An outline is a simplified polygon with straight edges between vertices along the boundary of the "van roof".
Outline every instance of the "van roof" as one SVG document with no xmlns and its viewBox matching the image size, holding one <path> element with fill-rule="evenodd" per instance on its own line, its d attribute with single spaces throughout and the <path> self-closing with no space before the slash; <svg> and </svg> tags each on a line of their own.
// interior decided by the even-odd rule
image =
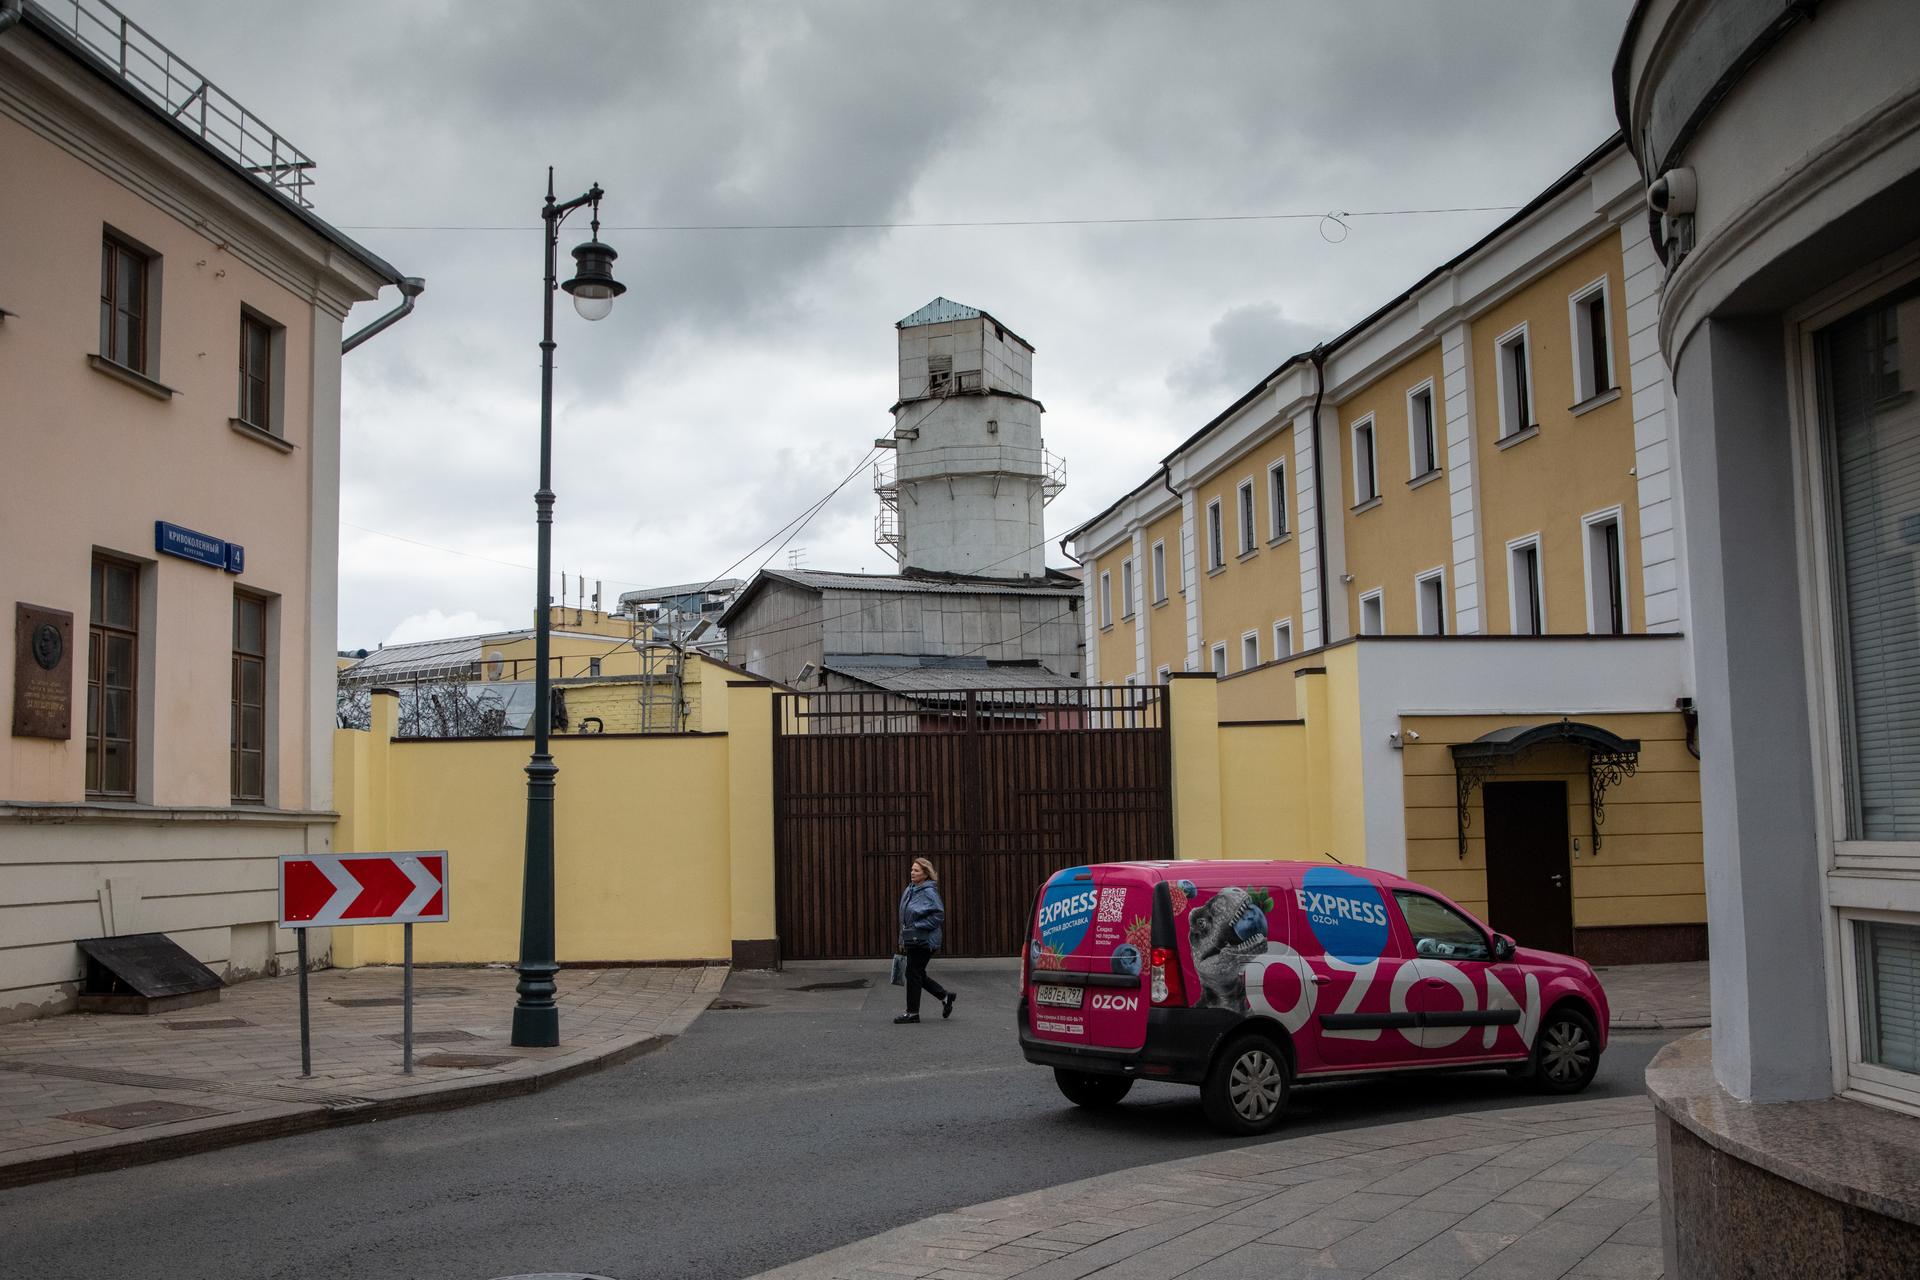
<svg viewBox="0 0 1920 1280">
<path fill-rule="evenodd" d="M 1412 884 L 1406 878 L 1397 874 L 1362 866 L 1338 864 L 1316 860 L 1189 859 L 1181 860 L 1126 861 L 1088 864 L 1089 870 L 1137 869 L 1153 873 L 1157 879 L 1177 879 L 1199 871 L 1209 880 L 1224 873 L 1230 878 L 1246 875 L 1256 869 L 1263 874 L 1285 873 L 1297 875 L 1313 869 L 1337 868 L 1381 884 Z"/>
</svg>

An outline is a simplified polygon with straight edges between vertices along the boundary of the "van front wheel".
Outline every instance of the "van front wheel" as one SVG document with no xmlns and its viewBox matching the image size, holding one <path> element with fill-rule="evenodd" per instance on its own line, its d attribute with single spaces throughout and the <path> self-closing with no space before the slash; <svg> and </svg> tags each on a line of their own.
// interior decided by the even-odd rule
<svg viewBox="0 0 1920 1280">
<path fill-rule="evenodd" d="M 1105 1109 L 1117 1105 L 1129 1092 L 1133 1082 L 1130 1077 L 1081 1072 L 1062 1068 L 1054 1068 L 1056 1083 L 1062 1094 L 1075 1105 L 1090 1109 Z"/>
<path fill-rule="evenodd" d="M 1253 1135 L 1271 1130 L 1283 1116 L 1290 1090 L 1289 1068 L 1283 1051 L 1266 1036 L 1254 1034 L 1232 1041 L 1216 1058 L 1202 1086 L 1202 1107 L 1209 1121 L 1220 1131 L 1235 1135 Z"/>
</svg>

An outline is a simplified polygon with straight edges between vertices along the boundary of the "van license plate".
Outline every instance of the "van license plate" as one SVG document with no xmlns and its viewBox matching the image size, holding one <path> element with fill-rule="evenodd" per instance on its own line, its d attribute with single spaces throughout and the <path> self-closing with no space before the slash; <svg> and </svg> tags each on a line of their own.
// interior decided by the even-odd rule
<svg viewBox="0 0 1920 1280">
<path fill-rule="evenodd" d="M 1084 988 L 1053 985 L 1035 985 L 1035 996 L 1037 1003 L 1043 1005 L 1076 1009 L 1081 1007 L 1084 995 Z"/>
</svg>

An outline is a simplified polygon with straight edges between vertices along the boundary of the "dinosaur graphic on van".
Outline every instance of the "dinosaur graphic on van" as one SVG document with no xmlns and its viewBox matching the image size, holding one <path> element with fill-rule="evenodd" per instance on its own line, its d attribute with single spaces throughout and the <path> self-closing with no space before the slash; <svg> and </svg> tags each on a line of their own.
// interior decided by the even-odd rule
<svg viewBox="0 0 1920 1280">
<path fill-rule="evenodd" d="M 1249 963 L 1267 952 L 1266 915 L 1250 891 L 1239 887 L 1225 887 L 1189 913 L 1191 953 L 1203 988 L 1200 1006 L 1244 1012 L 1250 1008 L 1246 993 L 1245 970 Z"/>
</svg>

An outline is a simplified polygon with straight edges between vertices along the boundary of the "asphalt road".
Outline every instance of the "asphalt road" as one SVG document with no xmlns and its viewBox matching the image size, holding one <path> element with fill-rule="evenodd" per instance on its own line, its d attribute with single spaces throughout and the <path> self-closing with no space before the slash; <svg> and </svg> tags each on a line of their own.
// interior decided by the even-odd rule
<svg viewBox="0 0 1920 1280">
<path fill-rule="evenodd" d="M 23 1280 L 76 1277 L 471 1280 L 534 1272 L 581 1271 L 625 1280 L 744 1276 L 952 1208 L 1110 1171 L 1239 1146 L 1207 1129 L 1193 1089 L 1141 1083 L 1118 1111 L 1096 1115 L 1067 1105 L 1046 1071 L 1021 1061 L 1013 1031 L 1014 971 L 950 961 L 933 966 L 962 995 L 952 1021 L 892 1026 L 902 998 L 880 973 L 869 990 L 796 990 L 857 975 L 809 968 L 733 978 L 726 998 L 761 1007 L 711 1012 L 662 1051 L 533 1097 L 233 1148 L 164 1163 L 0 1192 L 0 1273 Z M 1258 1141 L 1535 1101 L 1498 1073 L 1302 1088 L 1279 1135 Z M 1644 1065 L 1669 1034 L 1616 1035 L 1589 1096 L 1640 1094 Z"/>
</svg>

